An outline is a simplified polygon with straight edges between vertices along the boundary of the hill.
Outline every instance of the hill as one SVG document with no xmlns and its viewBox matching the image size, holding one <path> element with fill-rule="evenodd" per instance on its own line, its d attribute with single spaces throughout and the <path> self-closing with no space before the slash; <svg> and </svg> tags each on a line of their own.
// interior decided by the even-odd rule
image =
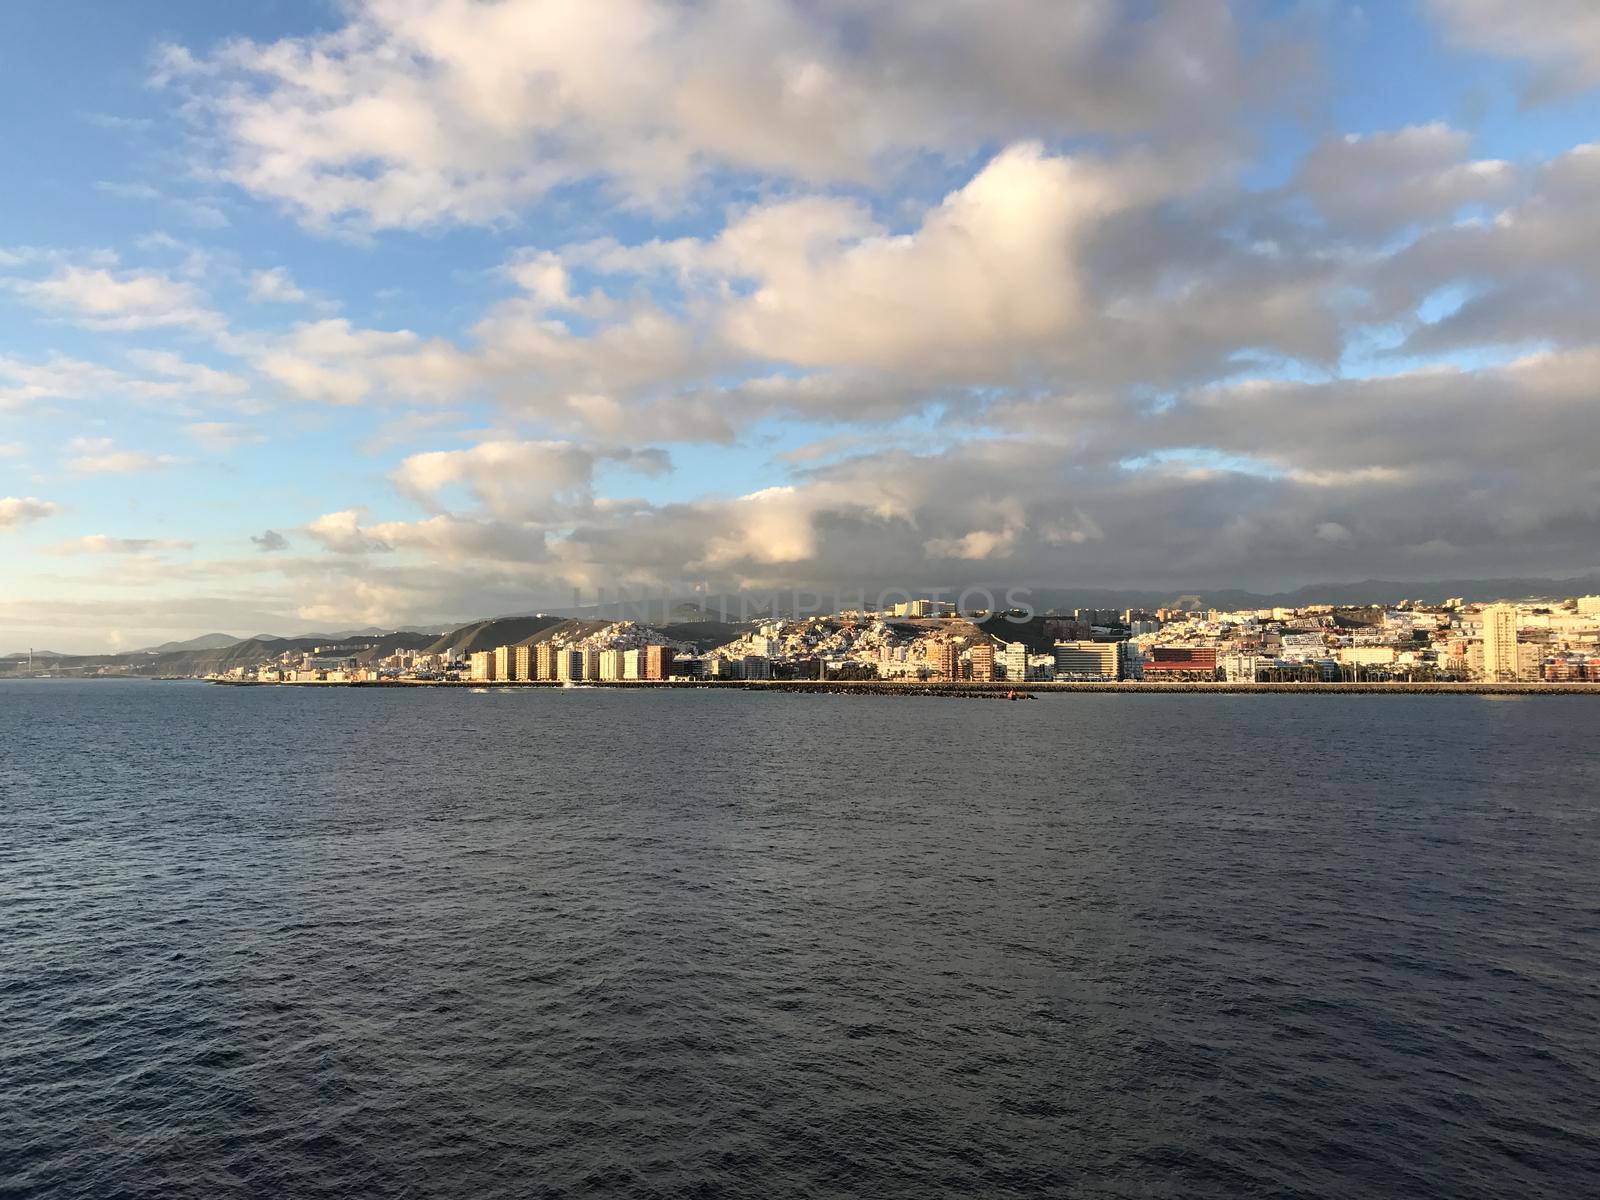
<svg viewBox="0 0 1600 1200">
<path fill-rule="evenodd" d="M 1024 620 L 1001 616 L 990 616 L 974 623 L 974 628 L 996 639 L 998 643 L 1023 642 L 1031 653 L 1045 653 L 1050 651 L 1056 642 L 1067 636 L 1066 623 L 1061 618 L 1042 615 L 1036 615 Z"/>
<path fill-rule="evenodd" d="M 223 633 L 208 633 L 188 640 L 167 642 L 157 646 L 147 648 L 134 653 L 159 654 L 186 651 L 198 651 L 224 649 L 246 639 Z"/>
<path fill-rule="evenodd" d="M 464 624 L 429 642 L 424 651 L 431 654 L 448 653 L 457 656 L 465 656 L 475 651 L 488 650 L 507 645 L 530 644 L 547 638 L 557 626 L 579 624 L 555 616 L 544 615 L 493 618 Z"/>
<path fill-rule="evenodd" d="M 741 625 L 712 620 L 697 620 L 669 624 L 655 627 L 663 637 L 672 641 L 694 645 L 701 653 L 727 643 L 749 629 L 750 625 Z"/>
<path fill-rule="evenodd" d="M 463 657 L 475 651 L 491 650 L 501 646 L 533 645 L 557 638 L 578 639 L 600 632 L 616 622 L 600 618 L 578 618 L 544 615 L 495 618 L 469 623 L 447 633 L 426 647 L 426 653 L 448 653 Z M 660 635 L 663 640 L 692 646 L 703 651 L 725 643 L 744 628 L 717 621 L 698 620 L 658 625 L 646 624 L 641 627 Z M 691 615 L 702 615 L 692 610 Z"/>
<path fill-rule="evenodd" d="M 374 636 L 363 636 L 331 642 L 326 638 L 255 638 L 240 640 L 221 648 L 83 656 L 60 655 L 51 657 L 50 669 L 57 673 L 92 673 L 108 668 L 140 676 L 194 676 L 224 672 L 233 667 L 259 665 L 286 651 L 307 652 L 315 650 L 368 660 L 386 655 L 398 649 L 418 649 L 434 640 L 434 635 L 401 632 Z"/>
</svg>

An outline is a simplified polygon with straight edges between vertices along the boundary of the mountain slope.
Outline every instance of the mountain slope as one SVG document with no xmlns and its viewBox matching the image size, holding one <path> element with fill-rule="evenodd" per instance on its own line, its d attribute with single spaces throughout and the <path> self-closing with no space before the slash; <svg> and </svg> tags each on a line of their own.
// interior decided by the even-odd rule
<svg viewBox="0 0 1600 1200">
<path fill-rule="evenodd" d="M 157 654 L 190 651 L 219 650 L 237 644 L 246 639 L 223 633 L 209 633 L 186 640 L 169 642 L 142 650 L 134 653 L 152 653 Z"/>
<path fill-rule="evenodd" d="M 457 656 L 464 656 L 478 650 L 491 650 L 504 645 L 513 645 L 545 639 L 538 636 L 553 630 L 556 626 L 568 623 L 563 618 L 549 615 L 494 618 L 472 622 L 458 627 L 429 643 L 426 647 L 426 653 L 450 653 Z"/>
</svg>

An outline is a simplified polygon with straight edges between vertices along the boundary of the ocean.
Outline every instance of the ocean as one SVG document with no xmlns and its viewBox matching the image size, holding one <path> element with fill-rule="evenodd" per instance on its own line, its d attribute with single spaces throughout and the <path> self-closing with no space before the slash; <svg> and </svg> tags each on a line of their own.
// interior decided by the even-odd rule
<svg viewBox="0 0 1600 1200">
<path fill-rule="evenodd" d="M 222 688 L 193 682 L 0 682 L 0 1194 L 9 1197 L 435 1197 L 1575 1197 L 1600 1193 L 1600 706 L 1587 697 L 1072 695 L 1020 702 L 706 691 Z"/>
</svg>

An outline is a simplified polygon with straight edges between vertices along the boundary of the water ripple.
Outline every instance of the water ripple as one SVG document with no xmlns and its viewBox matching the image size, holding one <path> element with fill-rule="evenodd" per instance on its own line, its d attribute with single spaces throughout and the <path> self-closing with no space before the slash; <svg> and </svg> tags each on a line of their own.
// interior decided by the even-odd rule
<svg viewBox="0 0 1600 1200">
<path fill-rule="evenodd" d="M 1022 706 L 891 698 L 552 691 L 487 705 L 467 694 L 210 688 L 179 683 L 0 683 L 0 1194 L 8 1197 L 683 1196 L 1481 1197 L 1590 1195 L 1600 1174 L 1600 908 L 1594 891 L 1600 787 L 1589 700 L 1494 705 L 1474 697 L 1061 696 Z"/>
</svg>

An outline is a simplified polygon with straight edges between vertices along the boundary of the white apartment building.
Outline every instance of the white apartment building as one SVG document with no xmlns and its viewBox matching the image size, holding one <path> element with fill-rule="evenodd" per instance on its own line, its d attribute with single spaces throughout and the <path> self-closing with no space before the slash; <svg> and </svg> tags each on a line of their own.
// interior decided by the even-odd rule
<svg viewBox="0 0 1600 1200">
<path fill-rule="evenodd" d="M 1114 680 L 1118 678 L 1121 656 L 1119 650 L 1120 643 L 1084 641 L 1061 641 L 1054 644 L 1054 671 L 1057 678 L 1068 676 L 1094 676 Z"/>
<path fill-rule="evenodd" d="M 1011 642 L 1006 645 L 1003 658 L 1005 669 L 1005 677 L 1007 681 L 1023 682 L 1028 678 L 1028 650 L 1026 644 L 1021 642 Z"/>
<path fill-rule="evenodd" d="M 1222 667 L 1226 681 L 1233 683 L 1256 683 L 1258 670 L 1271 661 L 1260 656 L 1245 654 L 1233 654 L 1221 657 L 1218 665 Z"/>
<path fill-rule="evenodd" d="M 1492 682 L 1518 679 L 1521 673 L 1518 652 L 1518 608 L 1514 605 L 1499 604 L 1486 607 L 1481 611 L 1483 651 L 1483 679 Z"/>
</svg>

